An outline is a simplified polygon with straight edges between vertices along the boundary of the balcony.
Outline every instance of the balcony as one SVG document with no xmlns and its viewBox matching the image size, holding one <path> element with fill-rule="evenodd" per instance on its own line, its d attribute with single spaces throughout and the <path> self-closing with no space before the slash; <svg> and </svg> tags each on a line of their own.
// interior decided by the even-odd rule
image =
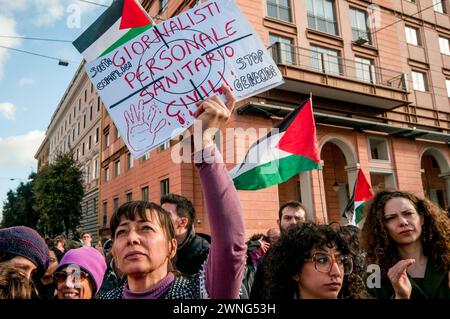
<svg viewBox="0 0 450 319">
<path fill-rule="evenodd" d="M 332 55 L 284 43 L 277 42 L 269 47 L 269 51 L 284 77 L 285 83 L 277 88 L 284 90 L 305 94 L 311 93 L 316 96 L 378 108 L 384 111 L 408 104 L 408 96 L 409 92 L 407 75 L 402 73 L 354 60 L 344 59 L 337 55 Z"/>
</svg>

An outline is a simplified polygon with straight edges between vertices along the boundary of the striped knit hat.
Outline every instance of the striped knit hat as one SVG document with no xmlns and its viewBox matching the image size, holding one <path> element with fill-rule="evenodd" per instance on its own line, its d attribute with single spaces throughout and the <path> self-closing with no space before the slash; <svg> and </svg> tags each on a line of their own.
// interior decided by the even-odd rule
<svg viewBox="0 0 450 319">
<path fill-rule="evenodd" d="M 21 256 L 30 260 L 37 266 L 37 272 L 36 274 L 38 278 L 42 277 L 49 265 L 49 255 L 48 248 L 43 238 L 34 230 L 25 226 L 18 226 L 14 227 L 0 229 L 0 254 L 4 253 L 14 256 Z"/>
</svg>

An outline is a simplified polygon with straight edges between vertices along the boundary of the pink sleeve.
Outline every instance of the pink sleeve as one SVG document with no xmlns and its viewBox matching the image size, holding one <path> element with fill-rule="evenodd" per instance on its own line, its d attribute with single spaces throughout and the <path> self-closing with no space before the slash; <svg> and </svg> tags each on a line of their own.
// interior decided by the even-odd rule
<svg viewBox="0 0 450 319">
<path fill-rule="evenodd" d="M 220 298 L 225 299 L 238 298 L 243 275 L 246 258 L 245 234 L 242 209 L 238 194 L 225 166 L 221 155 L 215 146 L 209 146 L 201 152 L 194 153 L 194 159 L 199 173 L 211 230 L 211 245 L 206 267 L 206 289 L 210 298 Z"/>
</svg>

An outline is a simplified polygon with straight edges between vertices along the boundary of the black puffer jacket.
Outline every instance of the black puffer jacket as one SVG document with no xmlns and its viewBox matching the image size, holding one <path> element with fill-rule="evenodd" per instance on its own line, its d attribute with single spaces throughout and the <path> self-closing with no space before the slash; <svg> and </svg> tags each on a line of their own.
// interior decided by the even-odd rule
<svg viewBox="0 0 450 319">
<path fill-rule="evenodd" d="M 207 257 L 209 252 L 210 243 L 204 238 L 196 234 L 192 228 L 188 235 L 185 239 L 179 246 L 177 250 L 176 261 L 176 268 L 184 274 L 188 275 L 192 275 L 198 273 Z"/>
</svg>

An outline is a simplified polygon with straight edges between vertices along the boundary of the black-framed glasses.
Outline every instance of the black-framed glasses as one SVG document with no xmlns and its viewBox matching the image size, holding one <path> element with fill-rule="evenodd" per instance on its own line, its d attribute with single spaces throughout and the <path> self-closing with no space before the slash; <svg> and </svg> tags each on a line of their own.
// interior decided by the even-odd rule
<svg viewBox="0 0 450 319">
<path fill-rule="evenodd" d="M 333 256 L 329 254 L 319 252 L 314 254 L 311 258 L 304 260 L 307 261 L 313 261 L 315 269 L 319 272 L 325 273 L 329 273 L 332 267 L 333 263 L 336 263 L 340 269 L 342 269 L 345 275 L 351 274 L 353 270 L 353 258 L 348 255 L 341 255 Z"/>
<path fill-rule="evenodd" d="M 72 277 L 72 281 L 82 281 L 86 280 L 89 276 L 90 275 L 86 272 L 82 270 L 76 269 L 71 272 L 61 271 L 53 273 L 53 277 L 54 281 L 58 283 L 65 282 L 70 275 Z"/>
</svg>

